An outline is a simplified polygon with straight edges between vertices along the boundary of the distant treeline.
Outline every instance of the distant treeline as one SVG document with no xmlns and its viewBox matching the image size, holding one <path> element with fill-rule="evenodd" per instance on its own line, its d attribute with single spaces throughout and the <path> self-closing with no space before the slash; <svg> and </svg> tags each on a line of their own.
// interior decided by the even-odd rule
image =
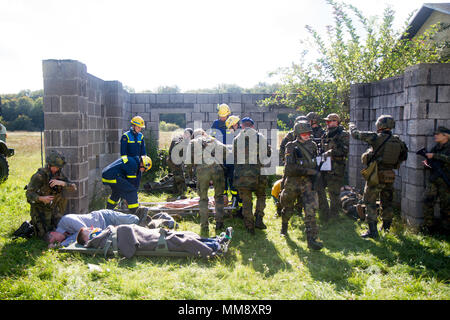
<svg viewBox="0 0 450 320">
<path fill-rule="evenodd" d="M 43 99 L 43 90 L 33 91 L 27 90 L 23 90 L 16 94 L 8 94 L 0 95 L 1 100 L 0 111 L 0 122 L 10 131 L 20 130 L 27 131 L 38 131 L 43 130 L 44 126 Z"/>
</svg>

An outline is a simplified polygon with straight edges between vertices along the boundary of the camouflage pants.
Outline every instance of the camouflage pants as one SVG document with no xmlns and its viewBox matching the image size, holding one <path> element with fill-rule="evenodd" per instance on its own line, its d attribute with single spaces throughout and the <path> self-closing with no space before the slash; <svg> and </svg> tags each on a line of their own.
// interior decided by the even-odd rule
<svg viewBox="0 0 450 320">
<path fill-rule="evenodd" d="M 244 218 L 244 223 L 247 228 L 253 229 L 255 221 L 254 216 L 258 215 L 262 217 L 264 216 L 264 211 L 266 204 L 266 195 L 265 191 L 267 186 L 267 178 L 264 176 L 259 176 L 255 177 L 246 177 L 246 178 L 255 180 L 253 188 L 247 188 L 239 187 L 238 192 L 242 201 L 242 214 Z M 257 197 L 256 204 L 255 213 L 253 216 L 253 191 Z"/>
<path fill-rule="evenodd" d="M 325 171 L 321 172 L 320 184 L 318 185 L 319 209 L 321 216 L 322 214 L 326 217 L 331 216 L 337 216 L 338 211 L 341 207 L 340 194 L 340 189 L 344 184 L 343 178 L 345 171 L 345 164 L 343 165 L 335 161 L 334 165 L 333 170 L 328 172 Z M 329 206 L 326 194 L 326 189 L 329 194 L 330 201 Z"/>
<path fill-rule="evenodd" d="M 169 172 L 173 174 L 174 180 L 174 187 L 173 187 L 175 196 L 176 195 L 184 195 L 187 189 L 185 182 L 185 179 L 183 170 L 182 165 L 177 165 L 173 164 L 173 162 L 169 160 L 168 163 Z"/>
<path fill-rule="evenodd" d="M 286 177 L 286 178 L 283 190 L 280 195 L 280 202 L 283 208 L 282 211 L 282 223 L 288 223 L 294 212 L 294 206 L 297 199 L 301 199 L 304 206 L 305 214 L 305 219 L 304 219 L 307 236 L 316 237 L 318 233 L 318 228 L 316 222 L 316 211 L 318 207 L 318 197 L 316 192 L 312 190 L 312 184 L 310 178 L 305 176 L 299 177 Z"/>
<path fill-rule="evenodd" d="M 223 196 L 225 185 L 223 170 L 220 166 L 216 165 L 211 165 L 197 168 L 197 191 L 199 195 L 200 199 L 199 204 L 199 210 L 201 226 L 203 228 L 207 228 L 209 224 L 208 219 L 208 191 L 211 180 L 213 183 L 214 190 L 215 208 L 215 218 L 216 222 L 223 222 L 224 210 L 224 200 Z"/>
<path fill-rule="evenodd" d="M 393 187 L 393 183 L 389 183 L 379 184 L 377 186 L 369 187 L 366 182 L 364 191 L 363 200 L 366 206 L 366 218 L 367 222 L 377 222 L 377 207 L 376 202 L 379 195 L 380 200 L 381 215 L 383 221 L 388 221 L 392 220 L 393 216 L 393 205 L 392 207 L 394 189 Z"/>
<path fill-rule="evenodd" d="M 440 208 L 440 216 L 443 226 L 446 230 L 450 230 L 450 189 L 442 179 L 438 178 L 433 182 L 429 182 L 426 187 L 423 206 L 424 221 L 424 225 L 429 227 L 433 226 L 434 222 L 434 207 L 438 199 L 440 200 L 439 206 Z"/>
<path fill-rule="evenodd" d="M 56 210 L 50 208 L 39 206 L 31 205 L 30 215 L 31 217 L 31 223 L 35 229 L 35 235 L 41 238 L 43 238 L 47 232 L 52 231 L 56 229 L 57 224 L 63 215 Z"/>
</svg>

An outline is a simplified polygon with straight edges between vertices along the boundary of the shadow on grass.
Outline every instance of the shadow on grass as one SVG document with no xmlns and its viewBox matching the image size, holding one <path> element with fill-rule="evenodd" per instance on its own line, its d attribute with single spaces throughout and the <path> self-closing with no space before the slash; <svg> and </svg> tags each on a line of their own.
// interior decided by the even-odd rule
<svg viewBox="0 0 450 320">
<path fill-rule="evenodd" d="M 326 247 L 332 252 L 339 252 L 346 256 L 350 254 L 370 253 L 382 261 L 386 266 L 391 267 L 400 264 L 404 264 L 410 267 L 409 273 L 416 277 L 420 277 L 435 278 L 440 281 L 449 282 L 450 278 L 450 270 L 448 266 L 450 263 L 450 257 L 446 255 L 444 251 L 440 249 L 437 242 L 442 241 L 448 241 L 448 239 L 434 239 L 417 235 L 404 233 L 402 229 L 392 228 L 389 233 L 380 232 L 380 236 L 377 240 L 371 239 L 363 239 L 356 231 L 356 223 L 346 217 L 340 217 L 335 225 L 329 226 L 322 231 L 321 237 L 324 241 Z M 394 217 L 394 225 L 402 225 L 398 221 L 399 217 Z M 367 228 L 367 223 L 362 223 L 363 228 Z M 363 266 L 357 265 L 364 269 L 367 265 Z M 435 242 L 434 246 L 429 243 Z"/>
<path fill-rule="evenodd" d="M 304 250 L 304 246 L 299 246 L 299 243 L 295 241 L 293 234 L 295 229 L 299 229 L 301 232 L 301 236 L 297 239 L 304 242 L 307 247 L 306 235 L 304 232 L 304 224 L 298 219 L 293 219 L 289 226 L 291 233 L 288 229 L 288 234 L 285 238 L 286 243 L 292 253 L 297 255 L 299 259 L 308 269 L 312 278 L 317 281 L 332 283 L 336 286 L 336 291 L 350 291 L 357 294 L 361 293 L 362 287 L 354 283 L 348 281 L 352 274 L 352 266 L 344 259 L 337 259 L 327 254 L 323 249 L 319 251 L 312 250 L 308 248 Z M 321 227 L 319 224 L 319 235 L 320 239 L 324 244 L 324 248 L 328 248 L 330 244 L 327 236 L 327 232 L 332 230 L 328 227 L 325 229 L 322 225 L 322 228 L 326 230 L 320 232 Z"/>
<path fill-rule="evenodd" d="M 0 248 L 0 276 L 16 276 L 25 274 L 27 269 L 31 266 L 34 266 L 37 259 L 39 257 L 47 250 L 47 244 L 43 241 L 34 237 L 29 239 L 24 239 L 20 238 L 15 240 L 10 240 Z"/>
</svg>

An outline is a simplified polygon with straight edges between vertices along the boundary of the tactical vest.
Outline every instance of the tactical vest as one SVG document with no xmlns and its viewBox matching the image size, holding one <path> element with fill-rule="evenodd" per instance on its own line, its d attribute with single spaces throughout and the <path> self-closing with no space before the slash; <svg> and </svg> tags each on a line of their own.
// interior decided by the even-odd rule
<svg viewBox="0 0 450 320">
<path fill-rule="evenodd" d="M 404 142 L 400 140 L 399 136 L 391 135 L 388 139 L 386 134 L 379 134 L 373 146 L 364 153 L 361 158 L 362 159 L 362 163 L 367 165 L 369 160 L 377 161 L 379 165 L 383 168 L 388 169 L 397 169 L 400 165 L 402 161 L 406 160 L 407 154 L 405 151 L 407 148 Z M 379 149 L 376 154 L 374 160 L 373 158 L 374 152 Z"/>
</svg>

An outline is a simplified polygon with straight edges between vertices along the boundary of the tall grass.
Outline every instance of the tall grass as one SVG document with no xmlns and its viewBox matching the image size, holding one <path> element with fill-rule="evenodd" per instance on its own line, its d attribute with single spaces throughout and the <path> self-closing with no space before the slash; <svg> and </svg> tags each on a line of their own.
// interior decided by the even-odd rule
<svg viewBox="0 0 450 320">
<path fill-rule="evenodd" d="M 10 132 L 8 142 L 16 151 L 16 155 L 10 159 L 10 176 L 6 183 L 0 185 L 0 299 L 106 299 L 306 299 L 364 299 L 399 299 L 446 300 L 450 298 L 449 280 L 450 276 L 450 247 L 448 239 L 435 238 L 414 234 L 395 219 L 391 234 L 383 235 L 378 241 L 361 239 L 359 235 L 366 226 L 342 216 L 326 225 L 319 223 L 320 230 L 319 235 L 325 246 L 320 252 L 312 252 L 307 248 L 303 218 L 294 215 L 289 226 L 289 237 L 281 237 L 279 233 L 281 225 L 280 218 L 274 217 L 275 209 L 274 203 L 268 197 L 264 220 L 269 229 L 262 231 L 258 229 L 255 236 L 249 236 L 243 227 L 242 220 L 227 218 L 224 224 L 234 227 L 235 233 L 229 251 L 226 256 L 211 260 L 194 258 L 134 257 L 129 259 L 61 253 L 53 249 L 47 249 L 45 244 L 37 239 L 11 239 L 11 234 L 25 220 L 29 219 L 29 205 L 26 201 L 24 187 L 33 173 L 40 167 L 39 134 L 17 133 Z M 187 217 L 180 222 L 180 230 L 188 230 L 200 233 L 199 217 Z M 164 201 L 167 195 L 148 195 L 141 193 L 140 201 Z M 214 236 L 216 232 L 211 228 L 210 235 Z M 93 269 L 91 264 L 101 267 Z"/>
</svg>

